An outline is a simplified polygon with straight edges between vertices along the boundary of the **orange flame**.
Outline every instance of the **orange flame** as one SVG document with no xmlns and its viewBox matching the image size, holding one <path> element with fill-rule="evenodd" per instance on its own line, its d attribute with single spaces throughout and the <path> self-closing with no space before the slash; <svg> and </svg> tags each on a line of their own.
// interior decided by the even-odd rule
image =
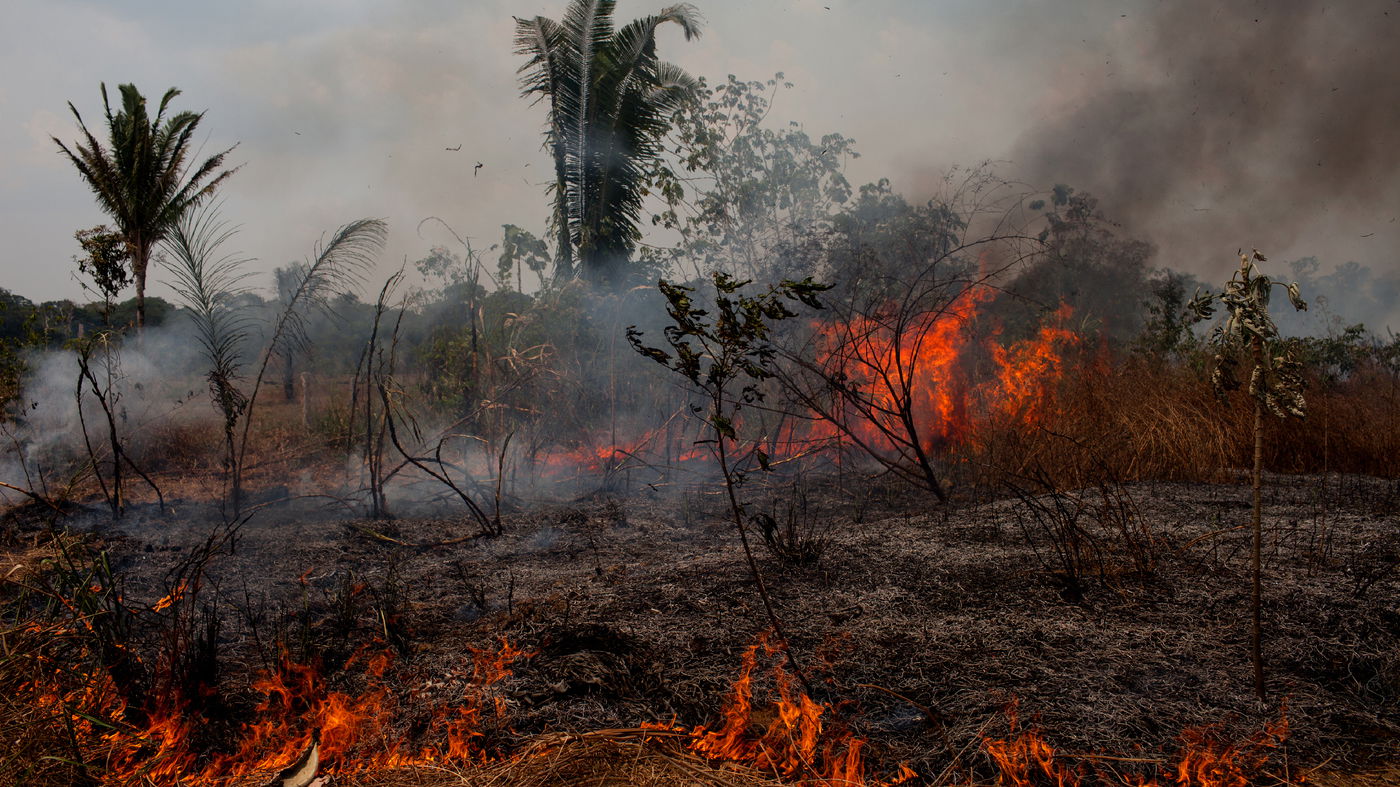
<svg viewBox="0 0 1400 787">
<path fill-rule="evenodd" d="M 772 668 L 776 697 L 768 708 L 755 713 L 753 698 L 753 684 L 760 651 L 769 658 L 781 655 L 783 649 L 770 643 L 766 635 L 744 651 L 740 673 L 722 710 L 723 723 L 714 732 L 701 725 L 691 732 L 690 750 L 710 759 L 736 762 L 797 780 L 801 785 L 892 785 L 904 782 L 917 774 L 903 765 L 892 781 L 868 782 L 865 775 L 866 768 L 861 751 L 865 743 L 840 724 L 824 725 L 823 715 L 829 716 L 830 706 L 816 702 L 793 685 L 794 679 L 777 660 Z"/>
<path fill-rule="evenodd" d="M 822 341 L 817 363 L 828 377 L 842 381 L 851 399 L 859 399 L 864 405 L 848 405 L 831 415 L 866 445 L 889 450 L 895 441 L 889 435 L 907 436 L 910 420 L 925 451 L 966 443 L 975 436 L 980 425 L 990 419 L 1010 417 L 1034 427 L 1049 412 L 1053 392 L 1064 371 L 1063 350 L 1080 342 L 1078 335 L 1065 327 L 1074 310 L 1063 303 L 1035 336 L 1004 347 L 989 340 L 986 348 L 995 367 L 990 379 L 975 383 L 968 380 L 964 355 L 972 340 L 968 329 L 982 305 L 994 295 L 991 288 L 978 285 L 962 293 L 944 308 L 909 318 L 897 312 L 820 326 Z M 817 426 L 815 436 L 834 436 L 830 422 Z"/>
<path fill-rule="evenodd" d="M 382 680 L 393 665 L 390 653 L 355 653 L 345 666 L 363 662 L 364 689 L 356 693 L 328 690 L 317 668 L 282 657 L 275 670 L 253 681 L 252 690 L 261 696 L 231 751 L 201 752 L 200 729 L 208 723 L 195 709 L 184 707 L 176 700 L 156 704 L 140 731 L 122 727 L 128 714 L 109 676 L 100 671 L 85 687 L 61 690 L 63 670 L 24 688 L 53 687 L 39 691 L 39 707 L 60 710 L 71 719 L 73 732 L 81 739 L 100 742 L 106 756 L 104 783 L 177 783 L 191 787 L 219 787 L 279 771 L 292 762 L 308 747 L 313 730 L 320 730 L 322 774 L 343 775 L 420 765 L 481 763 L 491 759 L 482 742 L 488 732 L 508 729 L 508 704 L 496 687 L 512 675 L 512 664 L 533 654 L 503 640 L 497 650 L 473 650 L 470 685 L 459 705 L 434 710 L 427 735 L 441 741 L 413 750 L 391 730 L 397 715 L 396 700 Z M 96 723 L 100 717 L 112 723 Z"/>
<path fill-rule="evenodd" d="M 1280 747 L 1289 735 L 1287 717 L 1282 711 L 1278 720 L 1266 725 L 1262 731 L 1242 742 L 1227 742 L 1212 728 L 1187 729 L 1182 735 L 1175 765 L 1169 768 L 1157 763 L 1157 772 L 1151 776 L 1096 772 L 1091 783 L 1083 767 L 1072 767 L 1066 763 L 1067 757 L 1057 754 L 1037 727 L 1019 729 L 1015 702 L 1006 709 L 1011 733 L 1005 740 L 985 736 L 982 746 L 998 770 L 998 784 L 1010 787 L 1037 787 L 1041 785 L 1072 787 L 1090 783 L 1121 784 L 1127 787 L 1161 787 L 1170 784 L 1180 787 L 1249 787 L 1264 770 L 1272 752 Z M 1081 760 L 1113 759 L 1088 756 Z"/>
</svg>

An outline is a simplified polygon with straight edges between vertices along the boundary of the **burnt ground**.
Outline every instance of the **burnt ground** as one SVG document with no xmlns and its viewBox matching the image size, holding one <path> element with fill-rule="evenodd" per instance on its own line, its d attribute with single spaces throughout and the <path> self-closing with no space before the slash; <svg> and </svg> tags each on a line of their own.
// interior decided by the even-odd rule
<svg viewBox="0 0 1400 787">
<path fill-rule="evenodd" d="M 1107 490 L 1125 495 L 1111 511 L 1094 489 L 1077 494 L 1086 576 L 1076 585 L 1054 560 L 1052 517 L 1034 517 L 1031 499 L 1013 498 L 941 508 L 908 489 L 843 490 L 837 480 L 807 481 L 801 496 L 779 482 L 743 490 L 753 506 L 826 538 L 817 562 L 798 566 L 756 549 L 779 613 L 823 700 L 836 701 L 877 762 L 909 761 L 922 775 L 937 773 L 980 732 L 1006 731 L 1002 708 L 1013 696 L 1060 750 L 1151 757 L 1172 751 L 1183 728 L 1217 722 L 1227 735 L 1245 736 L 1277 717 L 1284 697 L 1295 762 L 1370 767 L 1400 754 L 1400 482 L 1336 477 L 1269 477 L 1265 498 L 1264 621 L 1270 704 L 1254 699 L 1248 653 L 1249 490 L 1246 484 L 1140 483 Z M 549 730 L 583 731 L 656 721 L 713 722 L 745 649 L 768 625 L 722 499 L 713 487 L 538 505 L 506 517 L 505 536 L 463 540 L 476 526 L 459 515 L 356 521 L 299 503 L 264 508 L 242 528 L 235 551 L 212 562 L 201 600 L 221 607 L 221 665 L 228 680 L 260 669 L 273 639 L 289 641 L 293 654 L 338 663 L 361 643 L 377 640 L 400 653 L 393 677 L 425 702 L 449 701 L 470 672 L 470 648 L 489 648 L 502 636 L 533 651 L 509 684 L 515 730 L 522 736 Z M 160 580 L 207 532 L 192 506 L 98 529 L 133 600 L 160 593 Z M 391 531 L 404 546 L 372 535 Z"/>
</svg>

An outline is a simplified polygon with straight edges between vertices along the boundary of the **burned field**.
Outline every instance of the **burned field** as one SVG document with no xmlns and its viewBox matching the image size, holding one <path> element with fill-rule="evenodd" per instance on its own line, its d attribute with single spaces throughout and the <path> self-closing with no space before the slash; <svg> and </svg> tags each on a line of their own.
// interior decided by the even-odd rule
<svg viewBox="0 0 1400 787">
<path fill-rule="evenodd" d="M 503 784 L 1091 784 L 1226 787 L 1299 783 L 1352 773 L 1392 775 L 1400 723 L 1400 589 L 1399 346 L 1359 333 L 1290 343 L 1277 336 L 1260 292 L 1297 288 L 1264 277 L 1255 252 L 1222 291 L 1189 304 L 1203 316 L 1222 303 L 1232 326 L 1268 326 L 1270 337 L 1195 336 L 1182 302 L 1166 331 L 1178 349 L 1120 349 L 1092 335 L 1067 302 L 1026 316 L 987 279 L 940 278 L 938 266 L 913 274 L 925 298 L 890 306 L 895 289 L 786 280 L 763 287 L 727 276 L 612 295 L 557 320 L 567 288 L 480 319 L 502 330 L 454 348 L 468 359 L 450 396 L 440 375 L 398 366 L 403 319 L 424 314 L 379 298 L 355 374 L 262 393 L 274 340 L 248 386 L 215 370 L 205 378 L 221 422 L 185 409 L 193 389 L 152 361 L 155 336 L 53 356 L 35 386 L 77 364 L 77 397 L 44 399 L 9 425 L 15 472 L 30 480 L 6 514 L 2 730 L 20 744 L 0 770 L 13 782 L 120 785 Z M 617 314 L 659 293 L 666 317 L 623 329 Z"/>
<path fill-rule="evenodd" d="M 442 378 L 395 366 L 405 305 L 377 305 L 356 373 L 255 407 L 233 378 L 207 377 L 225 421 L 141 414 L 185 386 L 112 360 L 150 356 L 151 339 L 75 358 L 82 377 L 70 409 L 38 409 L 13 423 L 15 466 L 33 481 L 7 513 L 2 730 L 21 745 L 2 765 L 11 782 L 123 785 L 499 784 L 1089 784 L 1236 787 L 1392 776 L 1400 730 L 1400 561 L 1396 346 L 1359 334 L 1300 342 L 1190 339 L 1177 351 L 1121 351 L 1088 335 L 1065 303 L 1006 333 L 1013 311 L 986 281 L 939 280 L 931 268 L 927 301 L 888 307 L 890 294 L 786 280 L 763 289 L 716 272 L 707 287 L 659 282 L 667 321 L 622 331 L 615 313 L 582 309 L 571 355 L 509 331 L 472 351 L 465 400 L 441 396 Z M 1219 297 L 1236 325 L 1261 325 L 1257 260 L 1242 254 L 1240 271 Z M 545 297 L 526 314 L 495 314 L 503 330 L 549 314 Z M 1242 356 L 1251 369 L 1249 389 L 1228 383 Z M 606 298 L 611 308 L 635 307 L 642 291 Z M 106 424 L 105 446 L 87 424 Z"/>
<path fill-rule="evenodd" d="M 715 4 L 718 46 L 688 47 L 710 22 L 689 2 L 625 22 L 611 0 L 566 0 L 555 17 L 515 18 L 516 3 L 421 4 L 269 21 L 248 41 L 200 11 L 61 18 L 64 29 L 118 30 L 152 58 L 175 50 L 210 118 L 167 91 L 92 80 L 103 103 L 54 94 L 26 110 L 16 194 L 26 234 L 64 225 L 29 218 L 58 170 L 110 220 L 72 233 L 81 303 L 0 292 L 0 786 L 241 787 L 592 785 L 1091 787 L 1264 787 L 1400 783 L 1400 276 L 1393 263 L 1399 178 L 1391 0 L 1327 4 L 1027 5 L 1009 16 L 985 3 Z M 795 60 L 793 74 L 740 80 L 728 64 L 756 64 L 744 47 Z M 16 244 L 16 270 L 52 277 L 56 245 L 33 257 Z M 217 29 L 222 69 L 184 62 Z M 691 50 L 726 77 L 708 80 L 667 59 Z M 871 147 L 811 123 L 854 118 Z M 230 116 L 249 144 L 218 136 Z"/>
<path fill-rule="evenodd" d="M 781 651 L 756 646 L 766 633 L 761 603 L 718 495 L 703 487 L 546 505 L 507 518 L 502 536 L 460 540 L 474 525 L 461 518 L 399 518 L 390 537 L 383 521 L 346 519 L 292 503 L 268 506 L 240 529 L 233 551 L 208 561 L 201 584 L 167 609 L 195 616 L 219 644 L 202 655 L 214 695 L 180 712 L 203 716 L 184 741 L 128 743 L 150 756 L 177 757 L 266 717 L 248 754 L 296 753 L 315 724 L 339 736 L 324 763 L 348 783 L 380 777 L 395 763 L 487 768 L 544 736 L 660 727 L 692 745 L 726 726 L 725 711 L 742 713 L 718 758 L 761 767 L 752 774 L 828 783 L 857 744 L 855 779 L 871 784 L 912 768 L 914 783 L 1009 780 L 1015 770 L 991 753 L 1038 728 L 1065 768 L 1104 778 L 1145 774 L 1174 779 L 1177 762 L 1192 749 L 1234 760 L 1249 779 L 1301 781 L 1311 768 L 1371 770 L 1395 758 L 1400 709 L 1400 618 L 1395 617 L 1398 486 L 1360 477 L 1270 476 L 1266 494 L 1270 546 L 1265 559 L 1265 651 L 1271 701 L 1261 704 L 1250 689 L 1247 621 L 1248 489 L 1232 484 L 1136 483 L 1053 495 L 1085 512 L 1072 526 L 1084 541 L 1080 576 L 1068 577 L 1055 556 L 1067 533 L 1029 498 L 935 508 L 902 491 L 838 488 L 838 478 L 813 478 L 756 491 L 777 521 L 800 517 L 801 535 L 818 539 L 808 556 L 762 548 L 759 563 L 808 683 L 821 728 L 803 745 L 801 721 L 784 721 L 775 667 L 789 706 L 801 707 L 805 689 L 784 673 Z M 152 610 L 209 533 L 195 518 L 146 510 L 95 533 L 130 606 Z M 771 726 L 785 730 L 793 751 L 767 757 L 753 746 Z M 471 731 L 444 721 L 474 693 Z M 1126 512 L 1141 539 L 1127 540 L 1106 504 Z M 168 643 L 136 622 L 131 645 Z M 1030 755 L 1015 748 L 1027 779 L 1046 778 Z M 737 710 L 733 700 L 747 678 L 750 704 Z M 292 663 L 318 673 L 296 684 Z M 274 692 L 265 681 L 280 673 L 289 683 Z M 39 532 L 12 538 L 41 546 Z M 460 757 L 445 756 L 454 734 Z M 498 674 L 481 673 L 494 658 Z"/>
</svg>

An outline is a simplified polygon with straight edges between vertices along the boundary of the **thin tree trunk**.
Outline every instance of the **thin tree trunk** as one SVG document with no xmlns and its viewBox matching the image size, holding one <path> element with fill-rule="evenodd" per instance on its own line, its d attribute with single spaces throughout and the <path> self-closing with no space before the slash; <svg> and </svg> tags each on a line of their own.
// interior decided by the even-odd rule
<svg viewBox="0 0 1400 787">
<path fill-rule="evenodd" d="M 289 402 L 294 400 L 295 392 L 295 373 L 293 357 L 291 352 L 287 351 L 284 355 L 283 362 L 283 388 L 284 400 Z"/>
<path fill-rule="evenodd" d="M 558 255 L 555 271 L 556 278 L 563 279 L 573 276 L 574 266 L 567 197 L 565 150 L 556 128 L 555 135 L 554 152 L 556 176 L 556 215 L 558 239 Z"/>
<path fill-rule="evenodd" d="M 146 319 L 145 298 L 146 281 L 149 258 L 149 248 L 139 242 L 132 257 L 132 269 L 136 290 L 136 326 L 139 332 L 143 331 Z"/>
<path fill-rule="evenodd" d="M 1266 699 L 1266 693 L 1262 655 L 1261 596 L 1262 508 L 1262 467 L 1263 433 L 1262 425 L 1264 404 L 1260 399 L 1254 398 L 1252 492 L 1251 614 L 1251 652 L 1255 693 L 1262 702 Z M 1256 339 L 1256 354 L 1263 350 Z"/>
<path fill-rule="evenodd" d="M 805 673 L 801 668 L 792 650 L 791 644 L 785 634 L 780 620 L 773 607 L 765 581 L 754 557 L 744 524 L 742 510 L 738 502 L 734 487 L 734 481 L 729 468 L 724 441 L 726 438 L 715 429 L 716 451 L 718 456 L 734 523 L 740 537 L 747 564 L 754 580 L 767 616 L 786 658 L 789 667 L 796 676 L 808 695 L 812 696 L 814 692 Z M 717 400 L 712 413 L 719 413 Z"/>
</svg>

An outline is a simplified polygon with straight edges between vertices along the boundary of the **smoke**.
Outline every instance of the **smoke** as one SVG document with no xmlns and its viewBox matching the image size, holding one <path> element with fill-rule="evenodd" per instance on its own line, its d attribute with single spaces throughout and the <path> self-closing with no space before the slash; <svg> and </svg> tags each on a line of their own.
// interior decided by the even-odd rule
<svg viewBox="0 0 1400 787">
<path fill-rule="evenodd" d="M 1152 240 L 1163 252 L 1157 263 L 1215 277 L 1230 268 L 1236 248 L 1258 247 L 1278 260 L 1315 254 L 1329 261 L 1391 266 L 1400 236 L 1400 148 L 1395 137 L 1400 121 L 1400 4 L 1392 0 L 1363 0 L 1329 4 L 1291 0 L 1222 3 L 1188 0 L 1153 5 L 1145 22 L 1125 13 L 1116 32 L 1117 50 L 1099 71 L 1062 80 L 1066 87 L 1055 90 L 1047 118 L 1022 134 L 1012 157 L 1018 172 L 1040 187 L 1061 182 L 1100 196 L 1104 210 L 1128 231 Z"/>
<path fill-rule="evenodd" d="M 148 329 L 140 339 L 112 345 L 109 352 L 98 348 L 89 356 L 89 368 L 109 401 L 124 448 L 139 461 L 157 444 L 165 429 L 192 426 L 213 430 L 216 420 L 199 368 L 203 359 L 187 323 L 179 319 L 169 326 Z M 83 384 L 81 402 L 78 395 L 80 374 L 79 355 L 71 350 L 52 350 L 31 355 L 22 395 L 16 401 L 17 417 L 5 425 L 6 441 L 0 456 L 0 480 L 37 489 L 59 487 L 85 459 L 86 442 L 90 442 L 102 463 L 110 462 L 106 417 L 89 384 Z"/>
</svg>

